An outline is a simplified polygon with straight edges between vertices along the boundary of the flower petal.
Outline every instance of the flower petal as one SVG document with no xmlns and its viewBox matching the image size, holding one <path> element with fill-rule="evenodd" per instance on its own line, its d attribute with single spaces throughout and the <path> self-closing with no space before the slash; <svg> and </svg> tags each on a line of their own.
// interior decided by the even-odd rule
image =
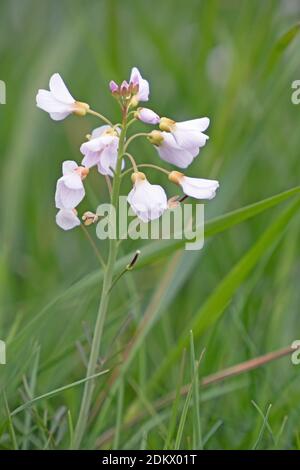
<svg viewBox="0 0 300 470">
<path fill-rule="evenodd" d="M 149 97 L 149 84 L 147 80 L 143 79 L 139 71 L 136 67 L 133 67 L 131 72 L 130 79 L 130 83 L 137 84 L 138 84 L 139 88 L 136 98 L 140 101 L 148 101 Z"/>
<path fill-rule="evenodd" d="M 72 108 L 69 104 L 63 103 L 59 101 L 54 97 L 52 93 L 46 90 L 40 89 L 36 97 L 36 103 L 39 108 L 47 112 L 63 113 L 66 112 L 70 113 L 72 112 Z"/>
<path fill-rule="evenodd" d="M 69 160 L 65 161 L 64 161 L 62 165 L 62 171 L 63 175 L 67 175 L 67 174 L 71 173 L 78 168 L 78 164 L 75 161 Z"/>
<path fill-rule="evenodd" d="M 208 117 L 203 117 L 205 118 L 201 118 L 190 120 L 175 123 L 178 125 L 183 129 L 190 130 L 198 130 L 199 132 L 203 132 L 209 127 L 210 121 Z"/>
<path fill-rule="evenodd" d="M 66 177 L 68 180 L 72 175 L 68 175 L 60 178 L 57 182 L 55 197 L 55 203 L 57 208 L 62 209 L 72 209 L 78 205 L 81 202 L 85 195 L 85 191 L 82 182 L 80 188 L 73 189 L 67 186 L 65 181 Z M 70 185 L 70 180 L 68 182 Z"/>
<path fill-rule="evenodd" d="M 199 148 L 204 146 L 206 142 L 206 141 L 209 137 L 207 135 L 200 132 L 196 130 L 187 130 L 180 128 L 179 128 L 176 123 L 176 128 L 172 133 L 178 145 L 183 148 L 186 149 L 197 147 Z"/>
<path fill-rule="evenodd" d="M 72 209 L 69 210 L 65 209 L 61 209 L 56 215 L 56 222 L 58 226 L 64 230 L 69 230 L 75 227 L 80 225 L 80 221 Z"/>
<path fill-rule="evenodd" d="M 152 185 L 146 180 L 136 182 L 133 188 L 128 195 L 127 200 L 131 206 L 134 213 L 144 222 L 147 222 L 159 218 L 168 207 L 166 194 L 163 188 L 158 185 Z"/>
<path fill-rule="evenodd" d="M 56 121 L 59 121 L 64 119 L 72 113 L 73 112 L 66 112 L 62 113 L 54 112 L 53 113 L 49 113 L 51 118 Z"/>
<path fill-rule="evenodd" d="M 214 198 L 216 194 L 216 190 L 217 190 L 219 186 L 219 182 L 215 180 L 204 179 L 198 178 L 193 178 L 184 176 L 180 181 L 180 184 L 185 194 L 192 197 L 199 199 L 210 199 Z"/>
<path fill-rule="evenodd" d="M 100 137 L 106 130 L 111 129 L 111 126 L 107 125 L 105 125 L 98 127 L 93 130 L 91 135 L 92 139 L 97 138 L 95 137 Z"/>
<path fill-rule="evenodd" d="M 113 173 L 112 168 L 114 171 L 116 166 L 117 160 L 117 146 L 113 146 L 111 145 L 107 147 L 101 152 L 100 158 L 98 164 L 98 169 L 99 173 L 113 177 Z"/>
<path fill-rule="evenodd" d="M 156 146 L 157 151 L 162 159 L 181 168 L 185 168 L 189 166 L 192 162 L 195 157 L 199 152 L 198 147 L 186 149 L 180 147 L 175 140 L 172 134 L 167 132 L 162 132 L 163 142 L 158 146 Z"/>
<path fill-rule="evenodd" d="M 50 90 L 55 98 L 60 101 L 64 103 L 70 104 L 74 104 L 75 100 L 70 93 L 63 80 L 60 75 L 61 74 L 56 73 L 51 76 L 49 83 L 49 86 Z"/>
</svg>

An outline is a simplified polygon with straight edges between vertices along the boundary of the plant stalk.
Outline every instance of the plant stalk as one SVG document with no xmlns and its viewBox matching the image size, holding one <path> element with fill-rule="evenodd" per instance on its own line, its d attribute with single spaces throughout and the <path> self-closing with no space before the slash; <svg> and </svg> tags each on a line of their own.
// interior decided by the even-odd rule
<svg viewBox="0 0 300 470">
<path fill-rule="evenodd" d="M 109 245 L 109 251 L 106 269 L 104 274 L 101 297 L 95 327 L 91 348 L 87 371 L 87 377 L 91 376 L 95 373 L 99 355 L 104 324 L 108 307 L 110 296 L 110 289 L 112 282 L 118 246 L 117 239 L 110 238 Z M 79 415 L 74 434 L 74 448 L 79 449 L 86 429 L 92 398 L 94 387 L 94 381 L 90 380 L 85 383 L 80 409 Z M 122 128 L 119 140 L 118 159 L 114 175 L 111 199 L 111 203 L 118 214 L 118 202 L 120 187 L 122 160 L 126 138 L 126 131 L 127 111 L 124 109 Z M 116 223 L 113 219 L 110 223 Z M 114 217 L 112 212 L 111 217 Z"/>
</svg>

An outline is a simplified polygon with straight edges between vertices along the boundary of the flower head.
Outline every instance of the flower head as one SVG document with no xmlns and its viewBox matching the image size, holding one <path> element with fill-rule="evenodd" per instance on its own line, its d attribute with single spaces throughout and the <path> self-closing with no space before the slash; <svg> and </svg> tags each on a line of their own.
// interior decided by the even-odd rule
<svg viewBox="0 0 300 470">
<path fill-rule="evenodd" d="M 134 117 L 147 124 L 152 124 L 154 125 L 159 123 L 160 122 L 160 118 L 155 112 L 148 108 L 140 108 L 135 112 Z"/>
<path fill-rule="evenodd" d="M 153 143 L 160 157 L 167 162 L 177 166 L 181 168 L 185 168 L 189 166 L 192 162 L 199 152 L 199 147 L 193 147 L 186 149 L 179 146 L 174 137 L 170 132 L 162 132 L 155 130 L 150 133 L 149 138 L 150 142 Z"/>
<path fill-rule="evenodd" d="M 147 222 L 159 218 L 168 207 L 167 196 L 162 186 L 150 184 L 143 172 L 134 172 L 132 175 L 132 179 L 134 186 L 128 195 L 127 199 L 134 213 L 144 222 Z"/>
<path fill-rule="evenodd" d="M 81 167 L 77 165 L 76 161 L 64 161 L 62 167 L 63 175 L 57 182 L 55 197 L 55 204 L 58 209 L 72 209 L 76 207 L 83 199 L 85 194 L 85 190 L 82 181 L 87 175 L 89 171 L 88 168 Z"/>
<path fill-rule="evenodd" d="M 77 213 L 76 209 L 60 209 L 56 215 L 56 222 L 58 226 L 64 230 L 69 230 L 75 227 L 80 225 L 80 221 L 78 217 L 77 218 Z"/>
<path fill-rule="evenodd" d="M 49 83 L 50 91 L 42 89 L 39 90 L 36 99 L 36 103 L 39 108 L 49 113 L 51 118 L 57 121 L 62 120 L 72 113 L 82 116 L 84 116 L 89 108 L 88 104 L 76 101 L 70 93 L 59 73 L 56 73 L 51 76 Z"/>
<path fill-rule="evenodd" d="M 118 155 L 119 136 L 118 131 L 107 125 L 105 125 L 98 128 L 93 131 L 89 141 L 86 142 L 81 145 L 80 150 L 84 157 L 82 161 L 83 165 L 89 168 L 95 165 L 97 165 L 99 172 L 104 175 L 113 176 L 113 171 L 116 166 Z"/>
<path fill-rule="evenodd" d="M 173 136 L 177 144 L 184 149 L 197 148 L 199 149 L 205 145 L 206 141 L 209 137 L 203 133 L 208 127 L 210 122 L 208 117 L 196 119 L 180 122 L 176 122 L 168 118 L 163 117 L 160 121 L 160 125 L 159 126 L 162 131 L 170 132 Z"/>
<path fill-rule="evenodd" d="M 198 199 L 207 199 L 209 200 L 215 197 L 217 188 L 219 187 L 219 182 L 215 180 L 196 178 L 187 177 L 182 173 L 176 171 L 172 171 L 169 175 L 169 180 L 181 186 L 184 193 L 188 196 Z"/>
<path fill-rule="evenodd" d="M 111 93 L 115 96 L 122 97 L 130 100 L 131 106 L 137 106 L 138 102 L 143 101 L 148 101 L 149 97 L 149 84 L 147 80 L 143 79 L 139 71 L 136 67 L 132 67 L 129 84 L 125 79 L 119 87 L 116 82 L 110 80 L 109 86 Z"/>
</svg>

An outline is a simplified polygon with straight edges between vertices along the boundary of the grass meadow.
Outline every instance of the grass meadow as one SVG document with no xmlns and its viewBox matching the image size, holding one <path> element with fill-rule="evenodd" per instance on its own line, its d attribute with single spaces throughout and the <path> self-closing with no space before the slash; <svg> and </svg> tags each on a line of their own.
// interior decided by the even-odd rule
<svg viewBox="0 0 300 470">
<path fill-rule="evenodd" d="M 151 86 L 149 108 L 178 120 L 210 116 L 209 141 L 189 169 L 189 175 L 218 179 L 221 185 L 216 198 L 205 205 L 205 244 L 201 251 L 187 251 L 177 242 L 126 240 L 121 243 L 116 273 L 126 265 L 137 248 L 142 252 L 134 270 L 122 277 L 114 288 L 105 324 L 88 423 L 80 447 L 86 449 L 300 449 L 299 366 L 291 362 L 290 345 L 300 338 L 299 299 L 300 152 L 299 123 L 300 106 L 291 102 L 293 80 L 300 79 L 300 6 L 298 1 L 178 0 L 89 0 L 0 0 L 0 79 L 6 83 L 6 105 L 0 105 L 0 222 L 0 339 L 6 342 L 6 365 L 0 365 L 0 449 L 71 449 L 86 376 L 86 369 L 104 273 L 82 230 L 64 232 L 55 225 L 54 190 L 63 159 L 79 160 L 79 147 L 85 137 L 98 123 L 95 117 L 70 117 L 58 124 L 34 105 L 38 88 L 47 88 L 50 74 L 59 72 L 75 95 L 116 122 L 120 112 L 107 87 L 111 79 L 121 82 L 136 65 Z M 93 210 L 108 198 L 106 185 L 93 173 L 87 184 L 82 210 Z M 159 156 L 147 141 L 137 139 L 132 145 L 133 153 L 148 163 L 160 164 Z M 165 177 L 149 170 L 148 174 L 172 196 L 178 193 Z M 103 257 L 107 256 L 107 242 L 96 239 L 94 227 L 86 227 Z M 127 195 L 131 181 L 125 180 L 120 193 Z"/>
</svg>

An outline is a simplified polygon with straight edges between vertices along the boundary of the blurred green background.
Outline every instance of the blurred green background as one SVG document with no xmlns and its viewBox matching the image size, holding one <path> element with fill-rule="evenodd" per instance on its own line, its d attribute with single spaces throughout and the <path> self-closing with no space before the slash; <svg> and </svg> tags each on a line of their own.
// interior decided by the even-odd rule
<svg viewBox="0 0 300 470">
<path fill-rule="evenodd" d="M 0 0 L 0 77 L 7 85 L 7 105 L 0 105 L 1 206 L 0 285 L 1 299 L 0 338 L 7 341 L 7 365 L 0 367 L 0 383 L 11 411 L 29 399 L 83 378 L 89 338 L 94 324 L 100 289 L 98 262 L 80 229 L 65 233 L 55 225 L 54 190 L 63 159 L 80 160 L 79 146 L 91 130 L 100 124 L 93 116 L 83 119 L 72 116 L 60 123 L 54 122 L 34 105 L 38 88 L 48 88 L 49 75 L 59 71 L 74 96 L 117 122 L 119 109 L 108 90 L 108 81 L 128 79 L 131 67 L 137 66 L 150 83 L 150 107 L 161 115 L 180 120 L 210 116 L 209 143 L 187 171 L 190 176 L 214 177 L 220 180 L 220 190 L 215 200 L 205 206 L 206 220 L 299 185 L 299 107 L 291 103 L 291 83 L 300 77 L 298 22 L 300 18 L 300 3 L 293 0 L 238 1 L 120 0 Z M 145 266 L 122 280 L 115 291 L 107 320 L 101 358 L 110 371 L 108 375 L 98 379 L 92 417 L 83 447 L 112 446 L 108 430 L 116 425 L 118 395 L 125 389 L 121 434 L 115 441 L 116 447 L 158 449 L 165 445 L 172 405 L 157 409 L 157 401 L 177 388 L 182 352 L 172 359 L 164 373 L 153 378 L 166 356 L 175 349 L 182 334 L 209 298 L 214 294 L 226 277 L 290 203 L 290 201 L 207 240 L 202 252 L 179 251 Z M 231 365 L 289 345 L 299 336 L 299 214 L 294 214 L 290 224 L 281 228 L 244 278 L 235 284 L 230 301 L 218 319 L 194 337 L 197 356 L 206 348 L 199 370 L 200 378 Z M 200 391 L 201 426 L 206 449 L 246 449 L 254 447 L 259 436 L 258 448 L 300 449 L 299 404 L 299 370 L 287 357 L 264 367 Z M 18 448 L 67 448 L 69 444 L 67 409 L 76 423 L 82 388 L 79 384 L 16 415 L 12 420 Z M 87 185 L 87 196 L 79 210 L 92 210 L 108 198 L 105 183 L 94 171 Z M 119 374 L 118 365 L 124 361 L 123 351 L 143 323 L 143 317 L 151 319 L 136 348 L 124 375 Z M 159 163 L 158 155 L 148 143 L 138 140 L 131 149 L 139 162 Z M 5 410 L 1 406 L 0 448 L 13 447 Z M 193 448 L 193 412 L 190 408 L 185 424 L 181 448 Z M 162 175 L 150 172 L 152 180 L 166 186 L 170 195 L 177 194 Z M 265 413 L 270 403 L 269 423 L 260 435 L 263 419 L 251 400 Z M 123 254 L 140 247 L 139 242 L 126 241 L 122 246 Z M 119 376 L 115 394 L 109 395 L 114 374 Z M 190 381 L 188 357 L 183 384 Z M 184 404 L 184 398 L 179 402 L 178 421 Z M 141 419 L 134 420 L 142 407 L 145 412 Z M 107 247 L 95 239 L 104 255 Z M 128 181 L 123 187 L 124 195 L 129 191 Z"/>
</svg>

